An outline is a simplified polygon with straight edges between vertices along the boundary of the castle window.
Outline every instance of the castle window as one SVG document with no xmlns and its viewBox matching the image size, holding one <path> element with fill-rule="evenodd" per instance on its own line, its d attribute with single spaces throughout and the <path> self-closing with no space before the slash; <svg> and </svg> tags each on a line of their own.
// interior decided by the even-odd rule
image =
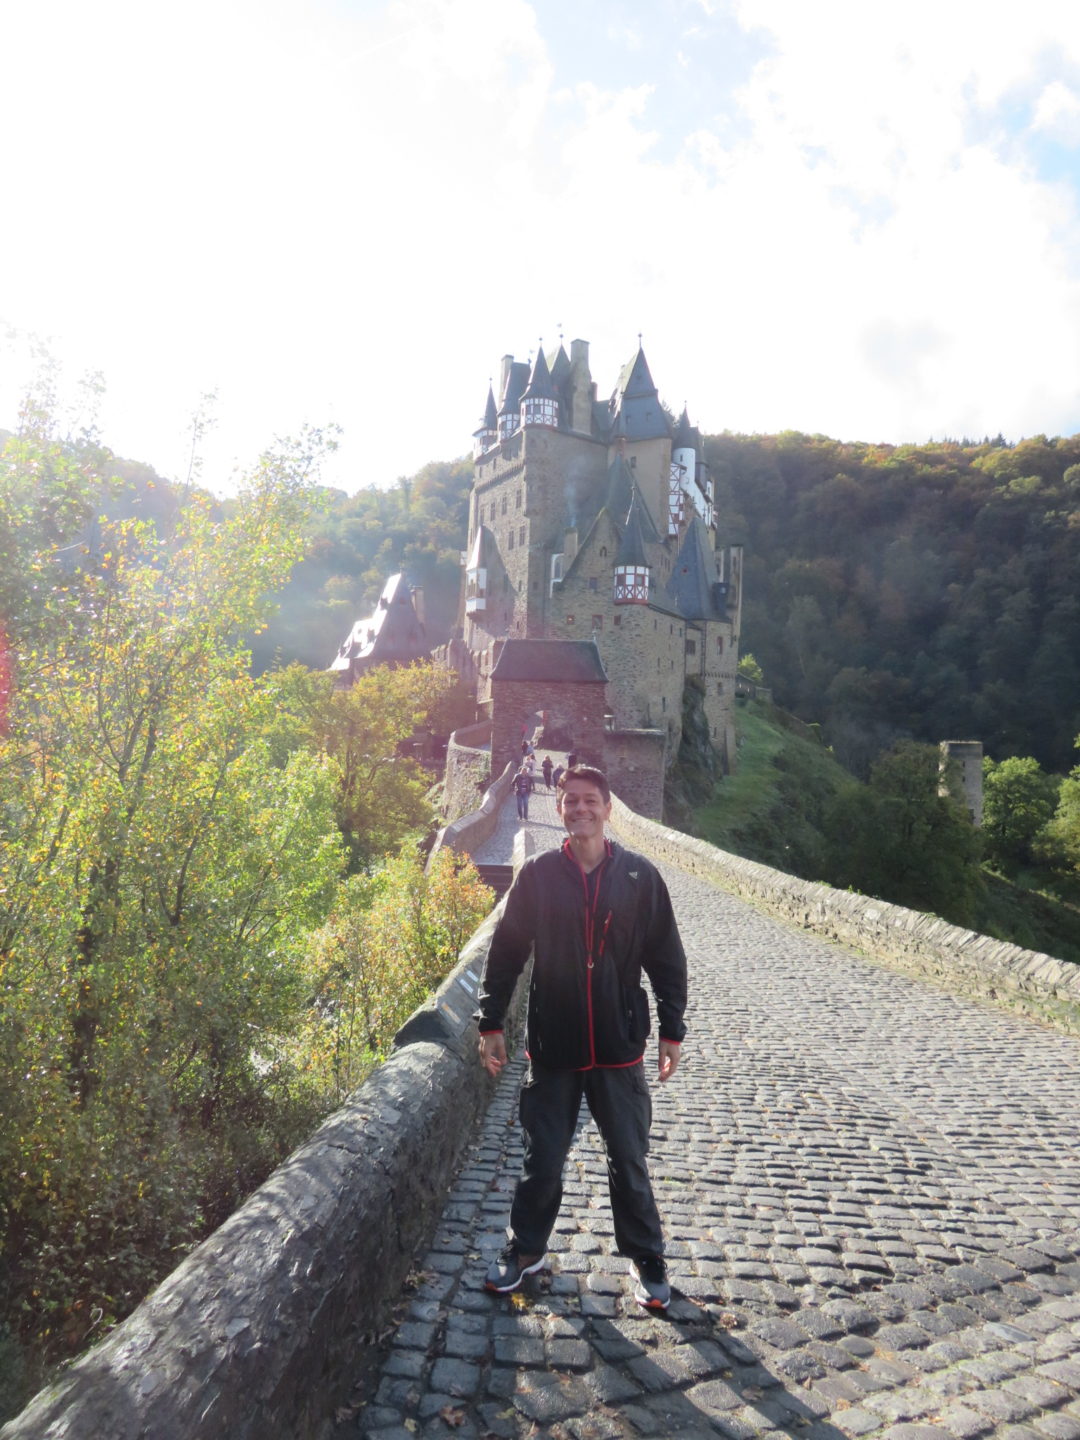
<svg viewBox="0 0 1080 1440">
<path fill-rule="evenodd" d="M 490 505 L 490 521 L 494 523 L 496 516 L 496 505 L 493 500 Z"/>
<path fill-rule="evenodd" d="M 524 546 L 526 542 L 526 527 L 522 524 L 519 528 L 518 540 L 519 546 Z"/>
<path fill-rule="evenodd" d="M 724 638 L 722 635 L 717 637 L 717 651 L 720 655 L 724 653 Z"/>
<path fill-rule="evenodd" d="M 595 592 L 598 588 L 598 581 L 596 577 L 590 577 L 588 583 L 588 589 Z"/>
<path fill-rule="evenodd" d="M 524 400 L 521 407 L 521 425 L 541 425 L 553 427 L 557 426 L 558 420 L 558 402 L 552 398 L 531 397 Z"/>
<path fill-rule="evenodd" d="M 662 711 L 666 713 L 666 696 L 662 696 L 661 701 Z"/>
<path fill-rule="evenodd" d="M 511 551 L 514 547 L 515 538 L 513 530 L 511 529 L 508 534 L 507 549 Z"/>
<path fill-rule="evenodd" d="M 629 459 L 629 466 L 632 471 L 636 470 L 637 457 L 632 455 Z"/>
<path fill-rule="evenodd" d="M 616 626 L 620 626 L 622 617 L 621 613 L 616 613 L 613 618 L 613 624 Z"/>
<path fill-rule="evenodd" d="M 599 554 L 600 558 L 607 558 L 607 546 L 601 546 L 599 550 Z"/>
<path fill-rule="evenodd" d="M 603 623 L 603 616 L 599 614 L 594 614 L 592 617 L 592 629 L 598 631 L 602 629 Z"/>
<path fill-rule="evenodd" d="M 504 515 L 507 513 L 508 505 L 508 498 L 504 495 L 501 500 L 500 514 Z"/>
<path fill-rule="evenodd" d="M 723 695 L 723 682 L 717 682 L 717 695 Z"/>
<path fill-rule="evenodd" d="M 685 643 L 685 653 L 688 655 L 696 655 L 696 640 L 687 639 Z"/>
<path fill-rule="evenodd" d="M 575 618 L 574 614 L 570 614 L 566 616 L 566 624 L 570 625 L 574 624 Z"/>
<path fill-rule="evenodd" d="M 519 511 L 522 507 L 522 503 L 523 493 L 520 489 L 516 494 L 515 501 L 515 508 Z"/>
</svg>

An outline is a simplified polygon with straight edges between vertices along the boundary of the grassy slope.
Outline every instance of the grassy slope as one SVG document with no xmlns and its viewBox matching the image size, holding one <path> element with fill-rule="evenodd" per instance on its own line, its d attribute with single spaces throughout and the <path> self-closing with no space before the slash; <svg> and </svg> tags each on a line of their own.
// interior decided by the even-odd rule
<svg viewBox="0 0 1080 1440">
<path fill-rule="evenodd" d="M 706 803 L 683 812 L 674 823 L 718 847 L 808 878 L 829 880 L 822 812 L 836 792 L 855 782 L 822 745 L 790 728 L 783 713 L 757 701 L 739 706 L 736 717 L 739 743 L 737 772 L 719 783 Z M 980 932 L 1080 963 L 1080 911 L 1035 888 L 1037 877 L 1027 876 L 1024 888 L 991 871 L 984 871 L 985 891 L 975 925 Z"/>
</svg>

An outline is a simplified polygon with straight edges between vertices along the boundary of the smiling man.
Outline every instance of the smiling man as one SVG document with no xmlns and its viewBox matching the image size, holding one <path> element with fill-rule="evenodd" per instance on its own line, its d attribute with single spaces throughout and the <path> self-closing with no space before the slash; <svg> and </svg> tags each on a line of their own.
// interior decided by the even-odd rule
<svg viewBox="0 0 1080 1440">
<path fill-rule="evenodd" d="M 659 1025 L 658 1076 L 665 1083 L 677 1069 L 687 991 L 686 961 L 666 885 L 651 862 L 604 837 L 611 810 L 610 790 L 602 771 L 580 764 L 559 777 L 557 804 L 568 837 L 560 850 L 547 851 L 526 862 L 511 889 L 490 946 L 479 994 L 480 1061 L 493 1077 L 508 1063 L 502 1023 L 516 982 L 531 953 L 534 959 L 527 1020 L 529 1068 L 519 1102 L 525 1145 L 523 1168 L 511 1209 L 508 1243 L 487 1272 L 486 1288 L 503 1294 L 518 1288 L 524 1275 L 540 1270 L 562 1198 L 562 1174 L 584 1095 L 604 1142 L 617 1249 L 630 1260 L 636 1301 L 649 1309 L 666 1309 L 670 1301 L 662 1231 L 646 1164 L 652 1105 L 642 1062 L 651 1025 L 648 996 L 641 982 L 646 975 L 655 995 Z"/>
</svg>

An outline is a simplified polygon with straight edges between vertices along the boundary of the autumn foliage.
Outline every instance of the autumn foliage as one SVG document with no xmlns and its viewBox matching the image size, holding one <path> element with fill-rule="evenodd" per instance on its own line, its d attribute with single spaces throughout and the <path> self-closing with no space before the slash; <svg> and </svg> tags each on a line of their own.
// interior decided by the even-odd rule
<svg viewBox="0 0 1080 1440">
<path fill-rule="evenodd" d="M 47 407 L 34 407 L 0 457 L 0 631 L 9 637 L 0 666 L 6 723 L 0 743 L 0 1404 L 13 1409 L 44 1366 L 74 1353 L 126 1313 L 199 1237 L 218 1224 L 382 1055 L 400 1022 L 444 974 L 491 899 L 473 873 L 443 859 L 426 875 L 411 837 L 431 825 L 430 777 L 398 750 L 446 686 L 432 668 L 371 674 L 356 693 L 337 693 L 319 676 L 271 672 L 253 679 L 245 638 L 260 630 L 298 557 L 308 497 L 324 438 L 312 432 L 264 457 L 227 515 L 210 497 L 192 491 L 165 524 L 137 518 L 98 518 L 95 506 L 110 507 L 108 452 L 56 434 Z"/>
</svg>

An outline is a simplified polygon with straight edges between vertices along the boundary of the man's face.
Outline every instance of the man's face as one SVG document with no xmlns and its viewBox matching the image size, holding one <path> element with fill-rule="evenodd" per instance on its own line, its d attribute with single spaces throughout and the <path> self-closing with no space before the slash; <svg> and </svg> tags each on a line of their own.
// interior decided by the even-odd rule
<svg viewBox="0 0 1080 1440">
<path fill-rule="evenodd" d="M 558 807 L 568 834 L 574 838 L 588 839 L 603 833 L 603 828 L 611 813 L 611 801 L 605 801 L 601 791 L 593 782 L 581 779 L 571 779 L 560 793 Z"/>
</svg>

